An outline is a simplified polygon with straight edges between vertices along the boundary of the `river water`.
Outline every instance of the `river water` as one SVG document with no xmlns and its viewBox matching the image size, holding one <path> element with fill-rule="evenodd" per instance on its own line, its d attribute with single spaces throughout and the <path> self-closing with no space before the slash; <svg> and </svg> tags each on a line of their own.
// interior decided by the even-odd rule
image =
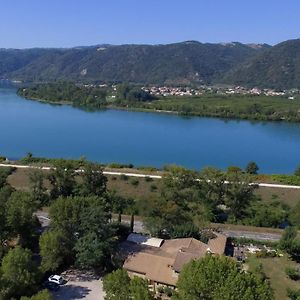
<svg viewBox="0 0 300 300">
<path fill-rule="evenodd" d="M 83 155 L 89 160 L 106 163 L 112 162 L 129 163 L 139 166 L 152 166 L 161 167 L 167 164 L 176 164 L 195 169 L 199 169 L 205 166 L 211 166 L 223 168 L 233 165 L 243 167 L 252 160 L 258 163 L 261 172 L 268 173 L 292 173 L 300 162 L 300 124 L 280 122 L 255 122 L 194 117 L 188 118 L 170 114 L 135 112 L 116 110 L 106 110 L 94 112 L 87 112 L 66 105 L 56 106 L 23 99 L 15 94 L 15 89 L 0 88 L 0 155 L 4 155 L 12 159 L 20 158 L 28 152 L 32 152 L 36 156 L 56 158 L 78 158 Z"/>
</svg>

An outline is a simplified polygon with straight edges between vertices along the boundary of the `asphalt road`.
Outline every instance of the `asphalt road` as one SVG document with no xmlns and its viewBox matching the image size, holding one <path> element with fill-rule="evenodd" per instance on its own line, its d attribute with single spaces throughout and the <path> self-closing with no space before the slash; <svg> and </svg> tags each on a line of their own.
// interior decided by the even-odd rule
<svg viewBox="0 0 300 300">
<path fill-rule="evenodd" d="M 279 241 L 281 237 L 281 235 L 279 234 L 263 232 L 248 231 L 236 230 L 227 230 L 223 229 L 225 230 L 221 230 L 223 234 L 227 236 L 228 237 L 240 238 L 244 238 L 256 240 L 261 241 Z M 36 214 L 43 228 L 47 228 L 50 224 L 51 220 L 50 221 L 48 213 L 40 211 L 39 210 Z M 146 233 L 143 222 L 138 220 L 135 220 L 134 227 L 134 232 L 139 233 Z M 129 224 L 131 222 L 124 219 L 123 223 Z"/>
</svg>

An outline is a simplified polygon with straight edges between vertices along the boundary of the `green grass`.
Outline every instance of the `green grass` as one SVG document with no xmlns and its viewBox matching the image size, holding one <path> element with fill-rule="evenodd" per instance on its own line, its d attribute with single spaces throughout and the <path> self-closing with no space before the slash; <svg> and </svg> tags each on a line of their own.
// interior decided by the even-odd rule
<svg viewBox="0 0 300 300">
<path fill-rule="evenodd" d="M 296 263 L 290 260 L 286 254 L 282 257 L 268 258 L 257 258 L 254 256 L 249 256 L 247 263 L 249 267 L 249 271 L 254 271 L 257 266 L 261 263 L 264 271 L 266 275 L 270 281 L 271 286 L 274 291 L 275 296 L 275 300 L 281 300 L 288 299 L 286 289 L 289 288 L 297 290 L 300 289 L 300 281 L 294 281 L 288 278 L 284 270 L 288 267 L 295 267 Z"/>
<path fill-rule="evenodd" d="M 273 181 L 274 179 L 274 181 L 289 185 L 300 185 L 300 176 L 292 175 L 285 175 L 275 174 L 277 175 L 272 175 L 270 176 Z"/>
</svg>

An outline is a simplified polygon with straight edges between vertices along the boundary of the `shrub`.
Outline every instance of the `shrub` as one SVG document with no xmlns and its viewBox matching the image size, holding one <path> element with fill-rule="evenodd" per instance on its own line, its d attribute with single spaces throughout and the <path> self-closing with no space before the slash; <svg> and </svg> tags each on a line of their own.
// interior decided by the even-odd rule
<svg viewBox="0 0 300 300">
<path fill-rule="evenodd" d="M 287 290 L 287 296 L 292 300 L 298 300 L 300 297 L 300 290 L 293 290 L 289 288 Z"/>
<path fill-rule="evenodd" d="M 111 163 L 107 165 L 109 166 L 107 167 L 117 169 L 129 168 L 133 168 L 135 166 L 132 164 L 127 164 L 115 163 Z"/>
<path fill-rule="evenodd" d="M 121 180 L 126 181 L 128 180 L 128 176 L 123 174 L 121 174 L 120 177 Z"/>
<path fill-rule="evenodd" d="M 163 292 L 163 293 L 169 297 L 171 297 L 173 294 L 174 290 L 172 288 L 168 287 L 164 287 Z"/>
<path fill-rule="evenodd" d="M 146 166 L 141 166 L 136 168 L 139 170 L 147 171 L 152 172 L 160 170 L 154 167 Z"/>
<path fill-rule="evenodd" d="M 150 191 L 153 192 L 157 191 L 157 186 L 155 184 L 151 184 L 150 187 Z"/>
<path fill-rule="evenodd" d="M 133 179 L 132 178 L 131 183 L 133 186 L 138 186 L 139 184 L 139 180 L 137 179 Z"/>
<path fill-rule="evenodd" d="M 152 182 L 153 180 L 151 177 L 147 176 L 145 178 L 146 183 L 147 182 Z"/>
<path fill-rule="evenodd" d="M 299 280 L 300 278 L 300 271 L 295 268 L 291 267 L 287 267 L 285 270 L 286 275 L 291 279 L 294 280 Z"/>
</svg>

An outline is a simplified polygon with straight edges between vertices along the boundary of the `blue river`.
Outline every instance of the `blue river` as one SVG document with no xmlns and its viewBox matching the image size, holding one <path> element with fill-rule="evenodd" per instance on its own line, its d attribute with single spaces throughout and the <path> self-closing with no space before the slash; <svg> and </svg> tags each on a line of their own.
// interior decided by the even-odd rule
<svg viewBox="0 0 300 300">
<path fill-rule="evenodd" d="M 188 118 L 170 114 L 135 112 L 116 110 L 106 110 L 94 112 L 88 112 L 65 105 L 58 106 L 27 100 L 17 96 L 14 89 L 0 88 L 0 154 L 16 160 L 30 152 L 35 156 L 55 158 L 78 158 L 83 155 L 89 160 L 105 163 L 115 162 L 124 163 L 131 163 L 137 166 L 149 166 L 162 167 L 167 164 L 176 164 L 195 169 L 199 169 L 206 166 L 225 168 L 231 165 L 243 167 L 250 161 L 254 161 L 259 165 L 261 173 L 292 173 L 300 163 L 300 124 L 296 123 L 274 122 L 256 122 L 194 117 Z"/>
</svg>

